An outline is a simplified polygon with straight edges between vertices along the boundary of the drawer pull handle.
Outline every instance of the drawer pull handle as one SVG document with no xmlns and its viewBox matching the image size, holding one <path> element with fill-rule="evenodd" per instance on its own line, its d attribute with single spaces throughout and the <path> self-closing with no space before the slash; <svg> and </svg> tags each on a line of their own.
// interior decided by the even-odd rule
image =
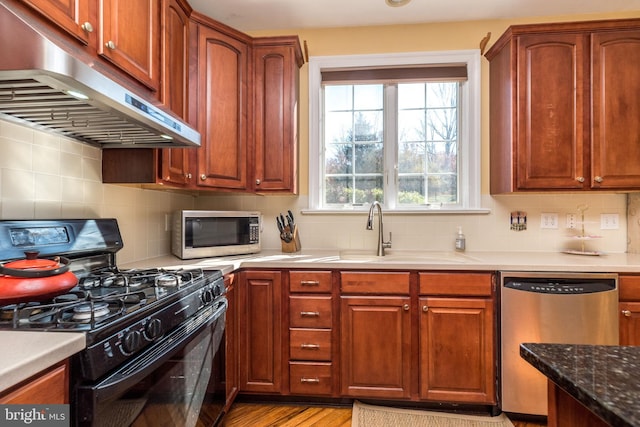
<svg viewBox="0 0 640 427">
<path fill-rule="evenodd" d="M 312 350 L 318 350 L 320 349 L 320 345 L 316 344 L 307 344 L 303 343 L 300 347 L 303 349 Z"/>
<path fill-rule="evenodd" d="M 302 383 L 311 383 L 316 384 L 320 383 L 320 382 L 319 378 L 308 378 L 302 377 L 300 381 Z"/>
<path fill-rule="evenodd" d="M 303 311 L 299 314 L 303 317 L 319 317 L 321 313 L 317 312 Z"/>
<path fill-rule="evenodd" d="M 300 282 L 301 286 L 319 286 L 319 281 L 305 280 L 304 280 Z"/>
</svg>

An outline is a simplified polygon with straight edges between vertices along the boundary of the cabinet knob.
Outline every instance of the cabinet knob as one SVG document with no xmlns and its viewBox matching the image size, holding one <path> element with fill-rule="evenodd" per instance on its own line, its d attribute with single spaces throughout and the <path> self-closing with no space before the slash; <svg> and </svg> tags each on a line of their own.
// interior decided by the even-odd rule
<svg viewBox="0 0 640 427">
<path fill-rule="evenodd" d="M 185 176 L 187 179 L 191 179 L 192 178 L 192 174 L 190 173 L 186 173 Z"/>
<path fill-rule="evenodd" d="M 408 305 L 410 304 L 404 304 L 403 306 L 403 310 L 405 311 L 409 311 L 410 306 Z"/>
<path fill-rule="evenodd" d="M 594 179 L 594 181 L 598 183 L 602 183 L 604 179 L 603 178 L 599 176 L 595 176 Z"/>
<path fill-rule="evenodd" d="M 206 174 L 201 174 L 200 177 L 201 180 L 204 181 L 205 181 L 207 177 Z"/>
<path fill-rule="evenodd" d="M 583 183 L 585 180 L 585 178 L 583 177 L 576 177 L 576 181 L 581 182 L 579 183 Z"/>
<path fill-rule="evenodd" d="M 424 312 L 427 312 L 428 311 L 428 307 L 429 306 L 425 305 L 422 307 L 422 311 Z"/>
<path fill-rule="evenodd" d="M 163 179 L 166 181 L 170 181 L 170 176 L 167 176 Z"/>
<path fill-rule="evenodd" d="M 622 310 L 622 314 L 626 317 L 631 317 L 631 311 L 629 310 Z"/>
<path fill-rule="evenodd" d="M 260 185 L 261 184 L 261 180 L 260 179 L 256 179 L 256 185 Z"/>
<path fill-rule="evenodd" d="M 106 41 L 105 45 L 108 49 L 113 50 L 117 49 L 116 48 L 116 44 L 112 41 L 111 40 L 107 42 Z"/>
<path fill-rule="evenodd" d="M 90 22 L 86 22 L 81 25 L 81 29 L 86 32 L 89 33 L 91 33 L 95 30 Z"/>
</svg>

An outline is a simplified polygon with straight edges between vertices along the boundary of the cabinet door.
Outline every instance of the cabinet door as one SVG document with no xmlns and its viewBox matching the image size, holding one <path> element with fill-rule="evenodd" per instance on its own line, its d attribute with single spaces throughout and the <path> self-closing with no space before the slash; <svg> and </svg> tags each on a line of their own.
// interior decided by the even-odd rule
<svg viewBox="0 0 640 427">
<path fill-rule="evenodd" d="M 620 345 L 627 345 L 636 346 L 640 345 L 640 302 L 619 302 L 619 309 L 620 313 L 619 322 Z"/>
<path fill-rule="evenodd" d="M 159 90 L 159 58 L 160 34 L 159 30 L 160 12 L 160 3 L 156 0 L 103 0 L 99 1 L 102 26 L 99 29 L 98 54 L 106 58 L 145 85 L 154 90 Z"/>
<path fill-rule="evenodd" d="M 424 297 L 420 299 L 420 321 L 420 395 L 421 399 L 467 403 L 493 404 L 497 402 L 495 387 L 496 378 L 495 353 L 494 313 L 492 299 L 452 298 L 434 298 Z"/>
<path fill-rule="evenodd" d="M 249 60 L 247 43 L 204 25 L 198 25 L 198 113 L 198 128 L 202 137 L 202 144 L 197 153 L 198 162 L 197 181 L 198 186 L 226 189 L 243 190 L 247 189 L 248 129 L 247 123 L 248 91 L 247 85 Z"/>
<path fill-rule="evenodd" d="M 69 373 L 68 362 L 66 361 L 54 367 L 50 368 L 34 377 L 24 384 L 15 389 L 5 393 L 0 396 L 0 404 L 69 404 Z"/>
<path fill-rule="evenodd" d="M 241 375 L 240 390 L 248 392 L 269 392 L 276 393 L 280 392 L 282 372 L 281 317 L 281 273 L 277 271 L 249 271 L 242 273 L 243 279 L 240 284 L 239 290 L 240 324 L 241 337 L 240 346 L 240 369 Z"/>
<path fill-rule="evenodd" d="M 255 126 L 254 139 L 255 148 L 254 187 L 256 192 L 271 191 L 297 193 L 297 152 L 298 90 L 298 69 L 301 64 L 300 48 L 296 38 L 286 38 L 286 44 L 279 45 L 276 38 L 273 45 L 258 39 L 254 45 L 255 102 L 254 107 Z"/>
<path fill-rule="evenodd" d="M 31 6 L 60 27 L 75 37 L 85 45 L 89 43 L 90 34 L 96 29 L 97 23 L 90 20 L 90 6 L 93 2 L 86 0 L 24 0 L 26 4 Z"/>
<path fill-rule="evenodd" d="M 188 120 L 188 90 L 187 86 L 189 66 L 188 58 L 189 46 L 189 21 L 187 13 L 179 0 L 162 0 L 162 66 L 163 74 L 160 98 L 162 103 L 166 105 L 177 115 L 183 119 Z M 177 149 L 161 149 L 160 175 L 158 178 L 167 183 L 183 186 L 187 185 L 191 180 L 192 175 L 189 169 L 189 157 L 193 150 Z"/>
<path fill-rule="evenodd" d="M 585 101 L 584 97 L 586 44 L 586 35 L 578 34 L 543 34 L 520 36 L 517 41 L 517 153 L 517 189 L 582 189 L 585 185 L 584 140 Z"/>
<path fill-rule="evenodd" d="M 409 297 L 357 297 L 343 296 L 341 300 L 341 394 L 345 396 L 387 398 L 394 399 L 398 398 L 405 399 L 410 397 L 411 361 L 411 318 Z"/>
<path fill-rule="evenodd" d="M 593 33 L 592 38 L 592 142 L 592 186 L 596 188 L 640 188 L 640 119 L 640 68 L 640 30 Z"/>
</svg>

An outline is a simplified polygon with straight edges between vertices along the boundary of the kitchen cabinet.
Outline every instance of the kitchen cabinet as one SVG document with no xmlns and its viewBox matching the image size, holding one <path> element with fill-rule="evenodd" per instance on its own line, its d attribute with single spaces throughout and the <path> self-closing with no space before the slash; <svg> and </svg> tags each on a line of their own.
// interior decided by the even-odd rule
<svg viewBox="0 0 640 427">
<path fill-rule="evenodd" d="M 39 12 L 48 20 L 83 44 L 87 48 L 84 52 L 74 51 L 77 55 L 87 54 L 82 59 L 95 66 L 93 59 L 97 56 L 114 65 L 154 92 L 159 89 L 160 77 L 160 3 L 156 0 L 140 0 L 136 1 L 114 0 L 53 0 L 29 0 L 25 3 Z"/>
<path fill-rule="evenodd" d="M 254 107 L 253 158 L 254 162 L 253 173 L 253 188 L 255 192 L 270 192 L 297 193 L 298 132 L 298 105 L 299 69 L 304 62 L 298 36 L 282 36 L 281 37 L 255 38 L 253 43 L 254 85 Z"/>
<path fill-rule="evenodd" d="M 620 190 L 640 188 L 640 164 L 634 160 L 640 155 L 640 122 L 637 118 L 640 112 L 640 101 L 634 94 L 640 90 L 640 73 L 634 65 L 640 60 L 640 19 L 549 24 L 511 26 L 485 55 L 490 62 L 490 82 L 491 194 L 525 191 L 565 190 Z"/>
<path fill-rule="evenodd" d="M 245 191 L 248 189 L 248 166 L 249 154 L 248 147 L 250 134 L 249 121 L 250 49 L 251 39 L 246 35 L 198 14 L 194 13 L 193 17 L 198 23 L 192 27 L 197 45 L 197 55 L 193 62 L 197 65 L 195 73 L 191 75 L 191 96 L 197 112 L 197 128 L 202 138 L 202 143 L 196 154 L 196 186 L 205 189 Z"/>
<path fill-rule="evenodd" d="M 135 150 L 115 148 L 116 149 L 103 149 L 103 171 L 102 178 L 104 183 L 122 183 L 155 184 L 174 187 L 187 187 L 193 180 L 192 162 L 190 158 L 196 149 L 179 148 L 169 149 L 140 148 Z M 188 121 L 189 117 L 188 79 L 189 71 L 189 16 L 192 8 L 183 0 L 162 0 L 161 7 L 162 14 L 161 21 L 162 76 L 160 90 L 160 101 L 181 118 Z"/>
<path fill-rule="evenodd" d="M 289 295 L 288 299 L 289 315 L 289 393 L 310 396 L 328 396 L 333 394 L 334 368 L 333 359 L 335 335 L 334 330 L 334 316 L 332 290 L 332 271 L 301 271 L 289 271 Z"/>
<path fill-rule="evenodd" d="M 123 0 L 101 0 L 99 4 L 100 24 L 98 28 L 98 43 L 97 51 L 99 55 L 105 58 L 153 90 L 159 90 L 160 72 L 160 4 L 157 0 L 139 0 L 135 1 Z"/>
<path fill-rule="evenodd" d="M 341 302 L 340 306 L 341 332 L 341 395 L 351 397 L 366 397 L 390 399 L 409 399 L 411 392 L 411 359 L 412 355 L 411 300 L 409 293 L 409 272 L 382 273 L 378 272 L 341 272 Z"/>
<path fill-rule="evenodd" d="M 240 273 L 240 280 L 238 288 L 238 312 L 240 336 L 239 346 L 240 362 L 240 392 L 280 393 L 283 375 L 282 368 L 282 322 L 281 303 L 282 272 L 269 270 L 248 270 Z"/>
<path fill-rule="evenodd" d="M 489 273 L 435 273 L 425 272 L 419 274 L 419 283 L 420 295 L 419 302 L 420 320 L 419 324 L 420 398 L 428 400 L 494 405 L 498 402 L 495 387 L 497 377 L 496 360 L 496 325 L 493 294 L 493 276 Z"/>
<path fill-rule="evenodd" d="M 640 275 L 620 275 L 618 283 L 619 291 L 619 331 L 620 345 L 631 345 L 636 346 L 640 345 Z"/>
<path fill-rule="evenodd" d="M 0 394 L 0 404 L 69 404 L 69 371 L 68 362 L 64 361 L 44 371 L 6 391 Z"/>
<path fill-rule="evenodd" d="M 90 9 L 95 7 L 95 2 L 84 0 L 24 0 L 25 3 L 39 12 L 46 17 L 52 22 L 73 36 L 87 46 L 90 42 L 90 36 L 96 25 L 96 20 L 91 18 L 90 13 Z"/>
</svg>

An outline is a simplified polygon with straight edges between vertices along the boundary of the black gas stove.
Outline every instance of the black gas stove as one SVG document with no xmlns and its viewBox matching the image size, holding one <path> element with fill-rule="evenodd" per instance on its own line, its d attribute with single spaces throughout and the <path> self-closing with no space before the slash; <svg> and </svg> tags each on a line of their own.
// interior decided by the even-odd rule
<svg viewBox="0 0 640 427">
<path fill-rule="evenodd" d="M 46 301 L 22 301 L 0 307 L 0 329 L 82 332 L 86 334 L 87 349 L 80 354 L 83 378 L 94 380 L 140 354 L 174 330 L 206 313 L 214 311 L 226 304 L 224 284 L 220 270 L 206 271 L 197 268 L 153 269 L 119 269 L 115 262 L 115 254 L 123 245 L 118 225 L 115 219 L 35 220 L 0 221 L 0 261 L 4 262 L 24 257 L 24 251 L 39 251 L 39 257 L 64 256 L 70 260 L 69 268 L 78 278 L 77 286 Z"/>
</svg>

